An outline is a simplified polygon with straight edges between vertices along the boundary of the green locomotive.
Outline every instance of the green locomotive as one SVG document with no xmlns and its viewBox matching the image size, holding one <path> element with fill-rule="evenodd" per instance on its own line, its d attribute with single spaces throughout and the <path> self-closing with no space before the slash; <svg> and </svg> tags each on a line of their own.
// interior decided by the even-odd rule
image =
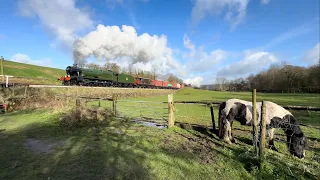
<svg viewBox="0 0 320 180">
<path fill-rule="evenodd" d="M 94 86 L 104 86 L 125 87 L 133 87 L 134 83 L 134 77 L 131 75 L 124 74 L 120 73 L 116 73 L 112 71 L 108 70 L 101 70 L 85 69 L 79 68 L 75 66 L 68 66 L 66 69 L 66 75 L 59 78 L 63 85 L 73 85 Z"/>
</svg>

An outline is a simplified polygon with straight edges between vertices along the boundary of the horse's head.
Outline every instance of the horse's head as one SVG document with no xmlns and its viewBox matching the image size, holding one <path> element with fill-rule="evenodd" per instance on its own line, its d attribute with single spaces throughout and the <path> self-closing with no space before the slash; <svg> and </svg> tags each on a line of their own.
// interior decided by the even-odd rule
<svg viewBox="0 0 320 180">
<path fill-rule="evenodd" d="M 288 140 L 287 138 L 289 152 L 293 155 L 299 157 L 297 158 L 301 158 L 305 157 L 305 150 L 307 146 L 307 142 L 306 138 L 299 125 L 299 124 L 294 116 L 290 114 L 289 114 L 285 116 L 284 115 L 282 128 L 287 130 L 285 130 Z"/>
<path fill-rule="evenodd" d="M 299 158 L 301 158 L 305 157 L 305 149 L 307 145 L 306 138 L 302 132 L 300 133 L 294 133 L 291 138 L 290 144 L 289 145 L 289 149 L 290 153 Z"/>
</svg>

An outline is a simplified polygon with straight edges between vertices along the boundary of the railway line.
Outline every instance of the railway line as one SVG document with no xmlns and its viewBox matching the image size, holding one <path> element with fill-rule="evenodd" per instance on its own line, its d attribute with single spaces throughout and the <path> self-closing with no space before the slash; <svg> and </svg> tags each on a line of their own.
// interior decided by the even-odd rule
<svg viewBox="0 0 320 180">
<path fill-rule="evenodd" d="M 153 89 L 154 91 L 154 88 L 134 88 L 118 87 L 104 87 L 88 86 L 72 86 L 56 85 L 28 85 L 28 87 L 37 88 L 81 88 L 98 89 L 119 89 L 123 90 L 142 89 L 151 89 L 149 90 Z M 177 89 L 161 89 L 164 90 L 179 90 Z M 159 90 L 161 90 L 160 88 Z"/>
<path fill-rule="evenodd" d="M 98 89 L 119 89 L 123 90 L 142 89 L 155 89 L 153 88 L 146 88 L 138 87 L 134 88 L 120 87 L 107 87 L 89 86 L 71 86 L 59 85 L 41 84 L 31 84 L 13 83 L 9 83 L 7 87 L 25 87 L 25 86 L 35 88 L 81 88 Z M 6 88 L 6 84 L 4 83 L 0 83 L 0 87 L 5 88 Z M 162 89 L 165 90 L 171 90 L 169 89 Z M 177 89 L 170 89 L 173 90 L 179 90 Z"/>
</svg>

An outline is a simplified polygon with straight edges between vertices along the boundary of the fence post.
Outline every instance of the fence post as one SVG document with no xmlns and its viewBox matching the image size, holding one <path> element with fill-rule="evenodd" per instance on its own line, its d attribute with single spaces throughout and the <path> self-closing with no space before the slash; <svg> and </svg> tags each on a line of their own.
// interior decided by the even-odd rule
<svg viewBox="0 0 320 180">
<path fill-rule="evenodd" d="M 258 129 L 257 116 L 256 97 L 256 89 L 253 89 L 252 96 L 252 105 L 253 111 L 252 109 L 253 115 L 253 125 L 252 123 L 253 127 L 253 144 L 256 156 L 258 156 Z"/>
<path fill-rule="evenodd" d="M 16 96 L 15 95 L 14 89 L 14 85 L 13 83 L 12 90 L 12 97 Z"/>
<path fill-rule="evenodd" d="M 99 98 L 99 100 L 98 104 L 99 102 L 98 107 L 101 107 L 101 100 Z"/>
<path fill-rule="evenodd" d="M 27 90 L 28 86 L 25 86 L 25 88 L 24 97 L 27 98 Z"/>
<path fill-rule="evenodd" d="M 260 144 L 259 153 L 260 163 L 259 161 L 260 165 L 260 172 L 261 172 L 264 159 L 264 154 L 266 138 L 266 109 L 264 101 L 262 101 L 261 111 L 262 116 L 260 117 L 262 117 L 260 129 Z"/>
<path fill-rule="evenodd" d="M 78 120 L 81 118 L 81 112 L 80 108 L 81 102 L 80 104 L 80 99 L 76 99 L 76 116 Z"/>
<path fill-rule="evenodd" d="M 216 129 L 214 117 L 213 104 L 211 102 L 210 106 L 210 109 L 212 122 L 213 130 L 215 130 Z"/>
<path fill-rule="evenodd" d="M 113 94 L 113 111 L 115 116 L 116 116 L 117 106 L 117 98 L 116 94 Z"/>
<path fill-rule="evenodd" d="M 175 122 L 173 108 L 174 107 L 173 104 L 173 94 L 169 94 L 171 95 L 168 95 L 168 114 L 169 112 L 168 121 L 168 128 L 170 128 L 174 126 L 174 120 Z"/>
</svg>

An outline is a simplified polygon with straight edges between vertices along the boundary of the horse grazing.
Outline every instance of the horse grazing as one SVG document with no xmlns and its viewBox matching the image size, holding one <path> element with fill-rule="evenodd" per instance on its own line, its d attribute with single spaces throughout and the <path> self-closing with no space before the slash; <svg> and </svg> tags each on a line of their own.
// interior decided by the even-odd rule
<svg viewBox="0 0 320 180">
<path fill-rule="evenodd" d="M 268 146 L 272 149 L 276 151 L 278 150 L 274 146 L 274 141 L 273 137 L 275 128 L 282 128 L 285 133 L 287 137 L 287 143 L 289 152 L 295 156 L 302 159 L 305 155 L 306 139 L 294 116 L 288 111 L 282 107 L 272 102 L 268 101 L 264 101 L 266 108 L 266 117 L 267 137 L 269 137 Z M 239 121 L 241 125 L 253 125 L 253 111 L 252 102 L 238 99 L 230 99 L 221 103 L 219 109 L 219 137 L 229 144 L 236 142 L 234 138 L 231 130 L 233 121 L 235 120 Z M 261 120 L 259 116 L 260 115 L 262 102 L 256 102 L 257 112 L 257 121 L 259 124 Z"/>
</svg>

